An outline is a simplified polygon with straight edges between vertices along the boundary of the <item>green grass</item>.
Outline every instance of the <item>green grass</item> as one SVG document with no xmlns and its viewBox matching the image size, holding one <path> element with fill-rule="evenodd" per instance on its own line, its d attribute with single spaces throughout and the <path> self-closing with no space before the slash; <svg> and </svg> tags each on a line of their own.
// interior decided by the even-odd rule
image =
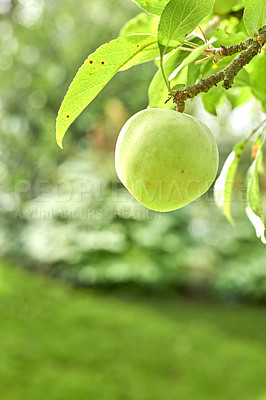
<svg viewBox="0 0 266 400">
<path fill-rule="evenodd" d="M 77 291 L 46 279 L 7 265 L 0 264 L 0 399 L 7 400 L 193 400 L 266 400 L 266 310 L 248 307 L 200 304 L 173 299 L 153 298 Z"/>
</svg>

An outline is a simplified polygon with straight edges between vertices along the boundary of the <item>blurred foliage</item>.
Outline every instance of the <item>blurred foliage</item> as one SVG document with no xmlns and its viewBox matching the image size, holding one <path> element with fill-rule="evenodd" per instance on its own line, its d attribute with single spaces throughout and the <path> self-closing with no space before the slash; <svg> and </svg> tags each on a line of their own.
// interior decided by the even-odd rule
<svg viewBox="0 0 266 400">
<path fill-rule="evenodd" d="M 237 226 L 233 229 L 214 206 L 211 192 L 205 195 L 203 200 L 197 201 L 181 210 L 165 214 L 154 213 L 143 208 L 126 192 L 118 181 L 114 169 L 114 148 L 117 134 L 129 115 L 147 106 L 147 90 L 156 68 L 152 62 L 118 74 L 71 128 L 63 152 L 55 144 L 55 119 L 60 102 L 78 66 L 100 44 L 115 37 L 124 23 L 139 12 L 139 8 L 129 1 L 115 0 L 111 2 L 100 0 L 96 2 L 80 1 L 78 6 L 72 1 L 20 0 L 6 3 L 6 8 L 1 9 L 0 29 L 1 47 L 0 66 L 2 78 L 0 84 L 0 256 L 13 258 L 30 268 L 44 271 L 81 285 L 111 285 L 126 282 L 132 282 L 143 285 L 154 284 L 168 288 L 175 287 L 185 291 L 203 291 L 229 299 L 250 298 L 260 301 L 266 300 L 266 272 L 264 266 L 264 247 L 256 239 L 252 227 L 242 217 L 241 191 L 236 193 L 238 200 L 234 204 Z M 189 112 L 199 113 L 220 137 L 221 161 L 225 159 L 235 140 L 230 122 L 230 110 L 224 105 L 214 123 L 215 117 L 205 114 L 196 102 L 191 104 Z M 258 113 L 250 112 L 250 124 L 257 124 Z M 239 132 L 248 126 L 243 117 Z"/>
<path fill-rule="evenodd" d="M 237 305 L 228 307 L 224 305 L 177 301 L 176 297 L 135 296 L 134 291 L 99 294 L 91 290 L 82 292 L 57 285 L 45 278 L 31 274 L 0 262 L 0 352 L 1 356 L 0 371 L 1 380 L 0 397 L 6 400 L 47 400 L 85 400 L 89 399 L 110 400 L 159 400 L 164 399 L 201 400 L 212 399 L 214 391 L 216 400 L 235 399 L 248 400 L 253 399 L 264 400 L 266 395 L 265 381 L 266 363 L 265 323 L 266 317 L 263 309 Z"/>
</svg>

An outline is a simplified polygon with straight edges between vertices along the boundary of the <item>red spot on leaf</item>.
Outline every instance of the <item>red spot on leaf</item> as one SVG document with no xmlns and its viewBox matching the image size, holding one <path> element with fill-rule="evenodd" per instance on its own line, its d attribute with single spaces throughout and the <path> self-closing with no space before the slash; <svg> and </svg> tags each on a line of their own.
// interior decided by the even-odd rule
<svg viewBox="0 0 266 400">
<path fill-rule="evenodd" d="M 104 65 L 104 61 L 102 61 L 101 64 Z"/>
<path fill-rule="evenodd" d="M 88 62 L 91 64 L 94 62 L 91 60 Z"/>
<path fill-rule="evenodd" d="M 92 75 L 92 73 L 89 73 L 89 75 Z"/>
<path fill-rule="evenodd" d="M 69 118 L 70 116 L 71 115 L 67 115 L 66 118 Z"/>
<path fill-rule="evenodd" d="M 139 47 L 139 45 L 135 46 L 138 47 Z"/>
<path fill-rule="evenodd" d="M 111 42 L 109 41 L 106 43 L 109 44 Z"/>
</svg>

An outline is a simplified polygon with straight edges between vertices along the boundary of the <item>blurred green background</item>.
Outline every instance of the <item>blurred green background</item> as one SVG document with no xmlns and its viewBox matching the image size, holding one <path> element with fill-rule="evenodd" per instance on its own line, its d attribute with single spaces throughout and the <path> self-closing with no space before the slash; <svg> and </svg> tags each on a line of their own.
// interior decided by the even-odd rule
<svg viewBox="0 0 266 400">
<path fill-rule="evenodd" d="M 144 400 L 168 399 L 197 400 L 212 398 L 224 400 L 231 399 L 266 400 L 265 334 L 266 264 L 265 250 L 245 216 L 241 193 L 242 184 L 249 157 L 248 151 L 241 165 L 233 207 L 236 223 L 234 228 L 229 225 L 214 204 L 211 189 L 203 198 L 176 212 L 162 214 L 149 211 L 136 202 L 119 183 L 114 167 L 114 147 L 118 133 L 128 117 L 148 106 L 147 89 L 157 66 L 148 63 L 117 75 L 72 126 L 65 140 L 63 152 L 55 143 L 55 119 L 60 103 L 76 71 L 87 56 L 101 44 L 116 37 L 124 23 L 141 10 L 129 0 L 81 0 L 77 3 L 69 0 L 0 0 L 0 259 L 0 398 L 7 400 L 55 399 Z M 207 124 L 217 137 L 222 164 L 235 142 L 248 133 L 263 118 L 259 103 L 254 100 L 232 110 L 226 102 L 217 112 L 217 118 L 204 111 L 199 98 L 187 109 Z M 262 181 L 263 197 L 266 187 Z"/>
</svg>

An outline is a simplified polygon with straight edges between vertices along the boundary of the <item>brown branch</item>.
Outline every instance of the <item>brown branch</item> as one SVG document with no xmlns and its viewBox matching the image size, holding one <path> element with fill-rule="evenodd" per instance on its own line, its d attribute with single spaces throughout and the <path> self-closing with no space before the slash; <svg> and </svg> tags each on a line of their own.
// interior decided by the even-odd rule
<svg viewBox="0 0 266 400">
<path fill-rule="evenodd" d="M 224 81 L 223 86 L 226 90 L 231 88 L 235 77 L 241 69 L 251 61 L 260 51 L 266 42 L 266 25 L 259 30 L 259 34 L 254 39 L 250 38 L 236 45 L 229 46 L 227 47 L 221 46 L 221 49 L 216 49 L 221 53 L 222 57 L 231 55 L 241 51 L 241 54 L 238 56 L 222 70 L 211 76 L 201 80 L 197 83 L 180 90 L 174 91 L 170 96 L 177 105 L 178 112 L 184 108 L 184 103 L 187 99 L 192 98 L 203 92 L 208 92 L 212 87 L 217 85 L 220 81 Z"/>
<path fill-rule="evenodd" d="M 230 56 L 247 49 L 253 44 L 254 40 L 250 38 L 246 39 L 246 40 L 234 45 L 228 46 L 226 47 L 221 45 L 220 48 L 205 49 L 207 50 L 203 51 L 207 54 L 213 55 L 214 57 L 214 61 L 215 61 L 219 62 L 219 60 L 225 57 Z"/>
</svg>

